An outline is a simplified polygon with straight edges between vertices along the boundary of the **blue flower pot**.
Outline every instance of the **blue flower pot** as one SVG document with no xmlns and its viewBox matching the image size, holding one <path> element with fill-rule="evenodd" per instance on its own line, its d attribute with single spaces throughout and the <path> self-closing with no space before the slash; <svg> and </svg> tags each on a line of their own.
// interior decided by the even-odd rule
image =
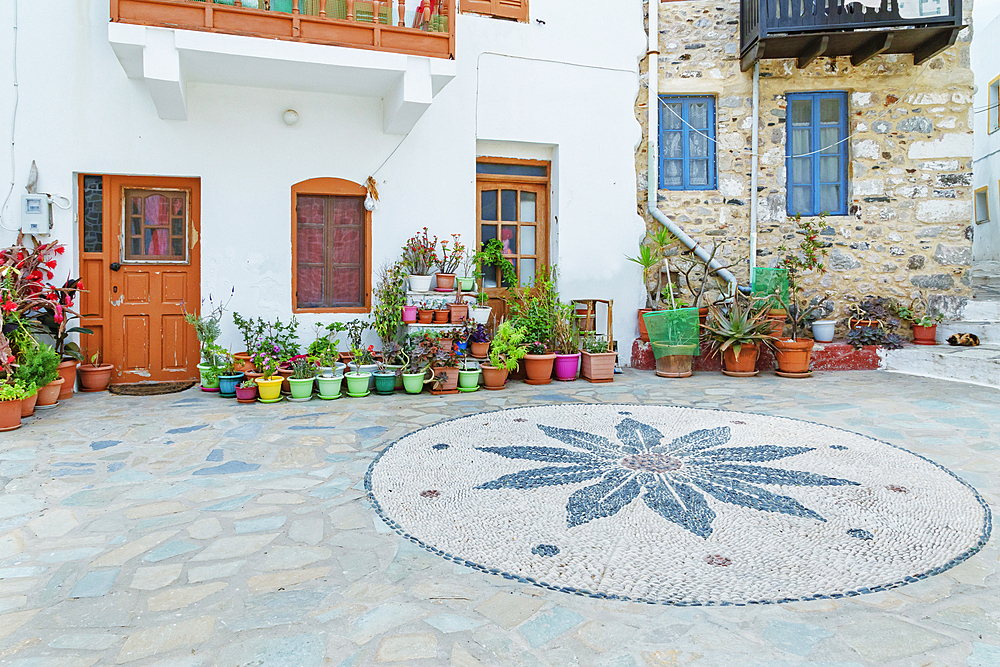
<svg viewBox="0 0 1000 667">
<path fill-rule="evenodd" d="M 236 396 L 236 386 L 242 381 L 245 375 L 242 371 L 233 375 L 223 375 L 219 376 L 219 388 L 221 396 L 231 398 Z"/>
</svg>

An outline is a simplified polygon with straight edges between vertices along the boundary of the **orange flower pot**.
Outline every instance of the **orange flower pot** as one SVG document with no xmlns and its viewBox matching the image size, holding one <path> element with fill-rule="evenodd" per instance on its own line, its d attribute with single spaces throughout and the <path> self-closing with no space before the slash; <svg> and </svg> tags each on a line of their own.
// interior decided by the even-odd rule
<svg viewBox="0 0 1000 667">
<path fill-rule="evenodd" d="M 9 401 L 0 401 L 0 432 L 13 430 L 21 427 L 21 400 L 13 400 Z"/>
<path fill-rule="evenodd" d="M 811 353 L 815 342 L 811 339 L 800 339 L 796 340 L 786 339 L 779 339 L 774 341 L 775 357 L 779 371 L 786 373 L 808 373 L 810 369 Z"/>
<path fill-rule="evenodd" d="M 62 387 L 65 381 L 61 376 L 38 390 L 36 406 L 48 406 L 55 405 L 59 399 Z"/>
<path fill-rule="evenodd" d="M 737 358 L 736 351 L 731 347 L 726 349 L 723 353 L 723 360 L 726 371 L 741 373 L 751 373 L 755 371 L 756 363 L 759 353 L 759 348 L 757 343 L 743 345 Z"/>
<path fill-rule="evenodd" d="M 37 390 L 34 394 L 21 400 L 21 417 L 23 418 L 33 415 L 38 395 Z"/>
<path fill-rule="evenodd" d="M 59 394 L 58 400 L 62 401 L 72 398 L 76 382 L 77 368 L 81 362 L 73 359 L 69 359 L 61 362 L 57 368 L 59 375 L 64 381 Z"/>
<path fill-rule="evenodd" d="M 508 376 L 508 372 L 506 368 L 499 368 L 487 365 L 482 365 L 481 369 L 483 373 L 484 387 L 490 390 L 498 390 L 504 387 Z"/>
<path fill-rule="evenodd" d="M 523 361 L 526 377 L 526 383 L 536 385 L 550 384 L 554 363 L 556 358 L 556 354 L 546 354 L 540 355 L 528 354 L 523 357 Z"/>
</svg>

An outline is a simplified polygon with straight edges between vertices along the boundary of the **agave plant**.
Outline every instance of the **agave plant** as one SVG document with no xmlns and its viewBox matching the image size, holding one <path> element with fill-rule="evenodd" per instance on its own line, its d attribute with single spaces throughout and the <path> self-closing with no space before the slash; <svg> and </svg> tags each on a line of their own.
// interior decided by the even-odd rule
<svg viewBox="0 0 1000 667">
<path fill-rule="evenodd" d="M 772 326 L 768 318 L 768 300 L 737 292 L 731 301 L 721 304 L 710 304 L 708 318 L 703 328 L 712 344 L 713 350 L 720 355 L 732 347 L 737 360 L 744 345 L 763 344 L 771 347 L 773 341 Z"/>
</svg>

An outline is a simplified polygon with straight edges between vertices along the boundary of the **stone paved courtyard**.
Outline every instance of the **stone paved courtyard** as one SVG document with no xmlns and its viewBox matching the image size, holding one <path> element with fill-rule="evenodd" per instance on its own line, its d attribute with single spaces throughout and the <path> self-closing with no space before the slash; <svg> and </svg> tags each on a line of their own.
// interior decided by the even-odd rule
<svg viewBox="0 0 1000 667">
<path fill-rule="evenodd" d="M 889 441 L 945 466 L 975 487 L 996 512 L 1000 465 L 1000 392 L 979 387 L 880 372 L 819 373 L 811 380 L 734 379 L 710 372 L 675 381 L 629 370 L 609 386 L 577 382 L 536 387 L 514 382 L 506 391 L 453 396 L 399 396 L 246 406 L 195 390 L 151 398 L 80 395 L 0 438 L 0 664 L 21 667 L 80 667 L 121 664 L 162 667 L 364 665 L 587 665 L 615 667 L 674 665 L 774 666 L 925 665 L 987 667 L 1000 666 L 1000 587 L 996 540 L 965 562 L 942 574 L 890 591 L 842 599 L 763 606 L 679 608 L 591 599 L 529 586 L 457 565 L 418 548 L 389 529 L 371 510 L 364 494 L 364 473 L 382 448 L 410 432 L 445 419 L 511 407 L 575 402 L 656 404 L 728 409 L 808 420 Z"/>
</svg>

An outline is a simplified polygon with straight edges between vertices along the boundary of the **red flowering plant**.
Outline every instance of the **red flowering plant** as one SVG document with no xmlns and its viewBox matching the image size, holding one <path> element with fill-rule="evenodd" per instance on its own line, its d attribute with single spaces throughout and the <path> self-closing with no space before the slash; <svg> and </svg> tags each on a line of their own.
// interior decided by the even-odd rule
<svg viewBox="0 0 1000 667">
<path fill-rule="evenodd" d="M 428 237 L 428 228 L 424 227 L 422 232 L 415 235 L 407 241 L 402 250 L 402 262 L 411 275 L 417 275 L 422 276 L 431 274 L 431 269 L 438 264 L 438 258 L 436 253 L 437 237 Z"/>
<path fill-rule="evenodd" d="M 442 251 L 441 257 L 439 263 L 440 272 L 446 274 L 454 274 L 462 262 L 464 257 L 466 248 L 461 242 L 461 238 L 459 234 L 452 234 L 452 247 L 450 252 L 448 248 L 449 241 L 445 240 L 441 241 Z"/>
<path fill-rule="evenodd" d="M 30 246 L 19 244 L 0 250 L 0 315 L 2 322 L 0 333 L 0 369 L 9 375 L 20 347 L 27 344 L 33 334 L 48 334 L 56 341 L 55 351 L 61 356 L 82 360 L 83 356 L 78 344 L 65 342 L 69 335 L 75 333 L 93 333 L 89 329 L 68 326 L 69 320 L 80 317 L 74 309 L 78 292 L 83 288 L 80 279 L 68 279 L 61 288 L 51 284 L 57 264 L 56 257 L 64 253 L 66 249 L 56 241 Z"/>
</svg>

